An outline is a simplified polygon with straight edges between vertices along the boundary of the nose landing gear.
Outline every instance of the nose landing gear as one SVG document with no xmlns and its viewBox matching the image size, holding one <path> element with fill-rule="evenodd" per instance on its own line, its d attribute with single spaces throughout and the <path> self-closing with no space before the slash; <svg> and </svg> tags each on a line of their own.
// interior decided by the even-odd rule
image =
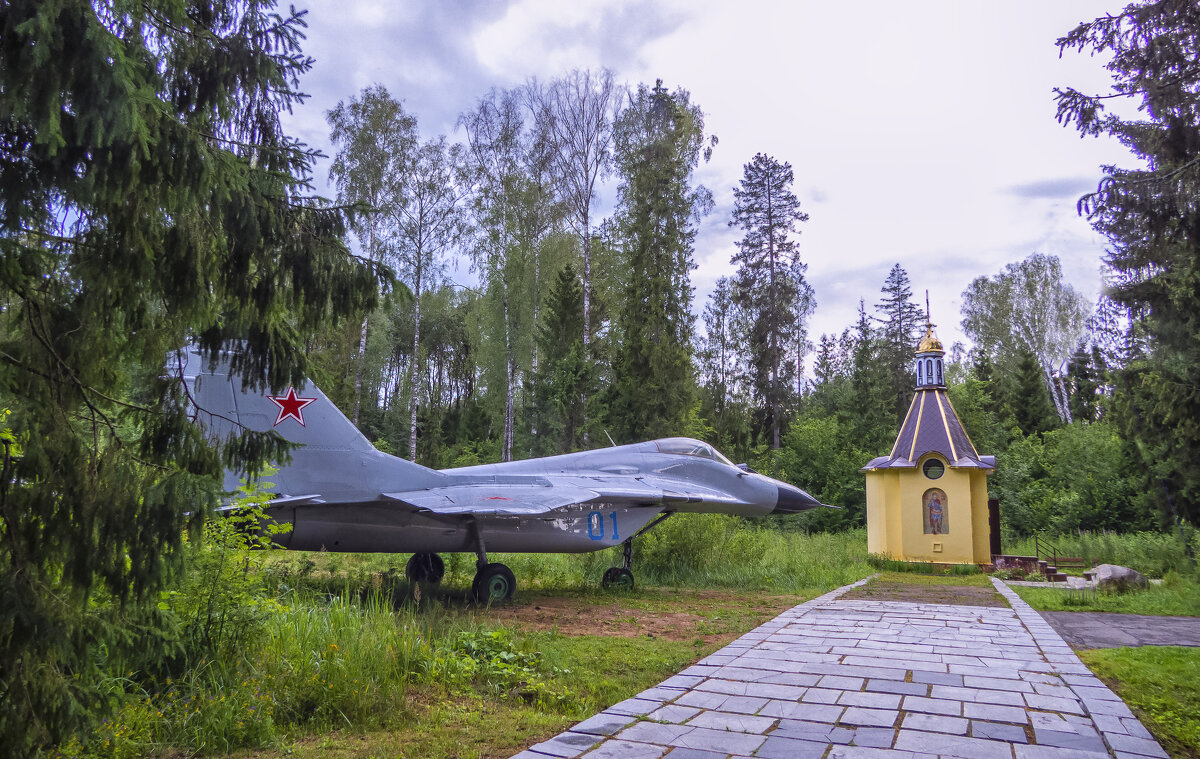
<svg viewBox="0 0 1200 759">
<path fill-rule="evenodd" d="M 602 579 L 602 585 L 603 589 L 632 590 L 635 584 L 632 569 L 632 542 L 634 538 L 638 537 L 656 526 L 673 514 L 674 512 L 666 511 L 623 542 L 623 567 L 611 567 L 607 569 Z"/>
</svg>

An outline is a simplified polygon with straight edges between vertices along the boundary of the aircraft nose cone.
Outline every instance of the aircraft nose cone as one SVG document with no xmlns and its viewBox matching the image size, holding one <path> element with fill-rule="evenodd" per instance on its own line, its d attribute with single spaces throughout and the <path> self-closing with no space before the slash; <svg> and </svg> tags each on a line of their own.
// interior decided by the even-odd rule
<svg viewBox="0 0 1200 759">
<path fill-rule="evenodd" d="M 772 513 L 781 514 L 796 513 L 823 506 L 820 502 L 803 490 L 787 485 L 779 485 L 777 505 Z"/>
</svg>

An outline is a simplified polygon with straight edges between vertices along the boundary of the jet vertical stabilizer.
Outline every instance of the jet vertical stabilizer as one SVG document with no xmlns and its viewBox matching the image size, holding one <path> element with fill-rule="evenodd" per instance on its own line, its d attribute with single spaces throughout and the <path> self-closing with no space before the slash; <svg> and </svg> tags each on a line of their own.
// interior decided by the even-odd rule
<svg viewBox="0 0 1200 759">
<path fill-rule="evenodd" d="M 217 439 L 245 430 L 272 431 L 301 446 L 292 451 L 292 462 L 270 477 L 274 491 L 284 496 L 319 494 L 322 501 L 344 503 L 376 501 L 382 492 L 437 487 L 448 480 L 442 473 L 378 451 L 321 390 L 309 380 L 299 387 L 288 387 L 279 392 L 247 389 L 238 377 L 230 375 L 228 358 L 221 359 L 210 371 L 207 361 L 193 349 L 187 350 L 182 372 L 195 405 L 198 420 Z M 238 487 L 240 473 L 226 471 L 224 487 L 229 491 Z"/>
</svg>

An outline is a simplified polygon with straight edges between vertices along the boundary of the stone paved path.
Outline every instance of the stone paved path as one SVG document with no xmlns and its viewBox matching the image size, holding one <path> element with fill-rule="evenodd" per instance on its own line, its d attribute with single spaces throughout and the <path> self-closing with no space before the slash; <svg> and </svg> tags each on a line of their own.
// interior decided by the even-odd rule
<svg viewBox="0 0 1200 759">
<path fill-rule="evenodd" d="M 1163 759 L 1167 756 L 1121 700 L 1091 674 L 1051 627 L 1002 582 L 993 581 L 1013 609 L 837 599 L 864 580 L 793 608 L 675 676 L 519 754 L 514 759 L 585 756 L 589 759 L 723 759 L 730 756 L 775 759 L 911 759 L 940 756 L 974 759 Z"/>
</svg>

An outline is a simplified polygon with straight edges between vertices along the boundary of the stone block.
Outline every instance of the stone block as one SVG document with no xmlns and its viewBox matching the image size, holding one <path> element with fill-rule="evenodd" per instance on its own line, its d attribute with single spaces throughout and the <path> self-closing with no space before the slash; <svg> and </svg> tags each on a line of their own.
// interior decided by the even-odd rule
<svg viewBox="0 0 1200 759">
<path fill-rule="evenodd" d="M 966 703 L 964 707 L 964 716 L 970 718 L 996 722 L 1006 722 L 1024 724 L 1028 723 L 1029 719 L 1028 714 L 1023 708 L 990 704 Z"/>
<path fill-rule="evenodd" d="M 627 715 L 618 715 L 605 712 L 601 712 L 573 726 L 571 730 L 576 732 L 607 736 L 612 735 L 633 722 L 632 718 Z"/>
<path fill-rule="evenodd" d="M 901 725 L 902 729 L 919 730 L 960 735 L 965 735 L 968 728 L 968 720 L 958 717 L 925 714 L 910 712 L 905 715 Z"/>
<path fill-rule="evenodd" d="M 929 685 L 921 682 L 910 682 L 869 679 L 866 686 L 866 691 L 889 693 L 904 695 L 926 696 L 929 691 Z"/>
<path fill-rule="evenodd" d="M 823 742 L 813 742 L 783 737 L 778 737 L 772 734 L 755 753 L 755 757 L 762 757 L 766 759 L 820 759 L 826 752 L 827 744 Z"/>
<path fill-rule="evenodd" d="M 971 737 L 1006 741 L 1014 743 L 1027 743 L 1028 739 L 1024 729 L 1019 725 L 995 723 L 976 720 L 972 720 L 970 731 Z"/>
<path fill-rule="evenodd" d="M 854 706 L 846 709 L 840 718 L 840 723 L 860 726 L 881 727 L 893 727 L 899 714 L 896 710 L 882 709 L 873 709 Z"/>
<path fill-rule="evenodd" d="M 657 759 L 665 753 L 667 747 L 649 744 L 631 742 L 620 740 L 609 740 L 584 755 L 588 759 Z"/>
<path fill-rule="evenodd" d="M 671 704 L 663 707 L 647 715 L 647 718 L 654 721 L 680 724 L 700 713 L 700 709 L 693 707 Z"/>
<path fill-rule="evenodd" d="M 1113 734 L 1106 737 L 1114 750 L 1138 754 L 1144 756 L 1166 759 L 1167 754 L 1154 739 L 1141 738 L 1128 735 Z"/>
<path fill-rule="evenodd" d="M 860 706 L 884 709 L 898 709 L 903 698 L 899 695 L 884 693 L 863 692 L 843 692 L 837 703 L 848 706 Z"/>
<path fill-rule="evenodd" d="M 896 749 L 959 757 L 963 759 L 1012 759 L 1012 744 L 1005 742 L 935 733 L 905 730 L 901 729 L 894 744 Z"/>
<path fill-rule="evenodd" d="M 673 739 L 693 731 L 695 728 L 685 725 L 664 724 L 644 721 L 639 722 L 617 734 L 616 738 L 623 741 L 631 741 L 647 743 L 666 744 Z"/>
<path fill-rule="evenodd" d="M 840 698 L 845 691 L 822 688 L 810 688 L 805 693 L 800 700 L 806 703 L 813 703 L 832 704 L 837 703 Z"/>
<path fill-rule="evenodd" d="M 771 717 L 757 717 L 718 711 L 709 711 L 701 713 L 687 723 L 689 726 L 747 733 L 762 734 L 774 726 L 776 719 Z"/>
<path fill-rule="evenodd" d="M 744 754 L 749 755 L 765 742 L 765 736 L 736 732 L 729 732 L 698 727 L 669 741 L 670 745 L 679 747 L 718 751 L 734 754 Z"/>
<path fill-rule="evenodd" d="M 903 700 L 902 708 L 906 711 L 920 712 L 952 716 L 962 716 L 963 701 L 940 699 L 912 696 L 906 696 Z"/>
</svg>

